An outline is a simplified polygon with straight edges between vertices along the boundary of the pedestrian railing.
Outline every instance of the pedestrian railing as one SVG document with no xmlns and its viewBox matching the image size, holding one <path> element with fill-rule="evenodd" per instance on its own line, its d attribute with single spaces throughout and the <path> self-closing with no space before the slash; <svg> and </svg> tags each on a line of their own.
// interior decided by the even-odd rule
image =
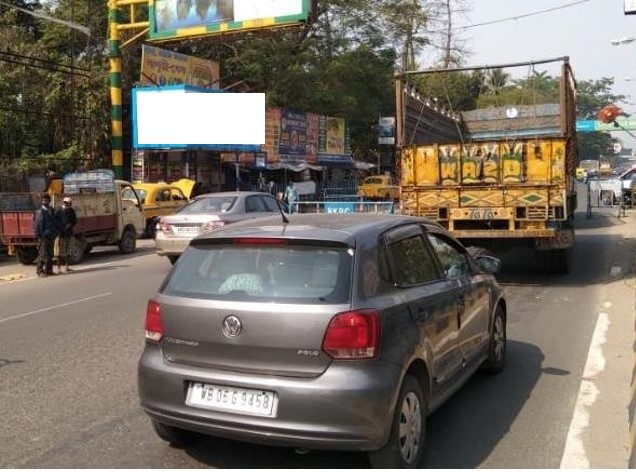
<svg viewBox="0 0 636 472">
<path fill-rule="evenodd" d="M 302 201 L 292 203 L 291 206 L 292 213 L 339 213 L 343 214 L 348 213 L 379 213 L 392 214 L 396 212 L 395 202 L 374 202 L 352 201 Z"/>
</svg>

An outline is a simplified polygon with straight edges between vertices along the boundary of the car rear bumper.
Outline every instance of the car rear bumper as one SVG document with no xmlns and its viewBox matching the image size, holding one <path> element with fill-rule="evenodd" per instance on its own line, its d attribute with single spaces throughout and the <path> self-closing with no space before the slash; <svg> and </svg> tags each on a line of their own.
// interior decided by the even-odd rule
<svg viewBox="0 0 636 472">
<path fill-rule="evenodd" d="M 168 238 L 163 236 L 157 235 L 155 239 L 155 246 L 157 254 L 163 256 L 177 255 L 181 255 L 185 251 L 192 240 L 192 238 Z"/>
<path fill-rule="evenodd" d="M 382 447 L 387 440 L 392 421 L 392 409 L 399 390 L 400 370 L 398 366 L 376 361 L 332 364 L 321 376 L 312 378 L 284 377 L 238 373 L 173 364 L 163 358 L 160 347 L 148 344 L 139 361 L 138 382 L 141 405 L 150 416 L 161 422 L 184 429 L 211 435 L 261 444 L 314 449 L 373 450 Z M 278 403 L 276 417 L 264 417 L 216 411 L 192 407 L 184 404 L 190 381 L 276 392 Z"/>
</svg>

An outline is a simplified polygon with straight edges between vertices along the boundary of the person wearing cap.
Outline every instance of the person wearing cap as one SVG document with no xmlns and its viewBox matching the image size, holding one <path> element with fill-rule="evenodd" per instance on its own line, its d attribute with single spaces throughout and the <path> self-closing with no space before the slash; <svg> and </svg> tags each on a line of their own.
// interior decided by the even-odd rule
<svg viewBox="0 0 636 472">
<path fill-rule="evenodd" d="M 71 241 L 74 235 L 74 230 L 77 223 L 77 218 L 76 213 L 72 205 L 72 199 L 68 196 L 64 196 L 62 203 L 62 207 L 57 211 L 57 216 L 61 226 L 61 232 L 56 241 L 56 253 L 58 274 L 62 272 L 62 265 L 64 265 L 64 271 L 67 272 L 70 270 L 69 265 L 69 256 Z"/>
<path fill-rule="evenodd" d="M 50 206 L 51 198 L 48 194 L 43 194 L 41 198 L 41 208 L 37 211 L 34 223 L 34 232 L 39 244 L 39 252 L 37 260 L 37 273 L 39 277 L 45 277 L 49 275 L 54 275 L 53 268 L 53 252 L 55 240 L 61 232 L 61 228 L 60 223 L 54 209 Z"/>
</svg>

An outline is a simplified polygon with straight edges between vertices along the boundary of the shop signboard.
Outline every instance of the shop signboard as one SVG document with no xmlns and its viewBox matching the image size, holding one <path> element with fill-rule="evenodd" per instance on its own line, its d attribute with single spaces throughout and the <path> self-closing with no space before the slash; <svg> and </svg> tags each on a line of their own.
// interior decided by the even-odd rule
<svg viewBox="0 0 636 472">
<path fill-rule="evenodd" d="M 270 29 L 285 26 L 301 25 L 309 21 L 312 0 L 155 0 L 149 3 L 149 10 L 150 22 L 149 35 L 150 39 L 159 41 L 179 38 L 215 36 L 257 29 Z"/>
<path fill-rule="evenodd" d="M 131 160 L 131 174 L 133 183 L 138 183 L 143 182 L 145 177 L 144 153 L 143 151 L 139 151 L 133 153 Z"/>
<path fill-rule="evenodd" d="M 280 155 L 285 157 L 286 160 L 296 160 L 304 158 L 306 153 L 307 133 L 307 122 L 305 113 L 283 108 L 281 119 L 281 131 L 279 145 L 279 151 Z"/>
</svg>

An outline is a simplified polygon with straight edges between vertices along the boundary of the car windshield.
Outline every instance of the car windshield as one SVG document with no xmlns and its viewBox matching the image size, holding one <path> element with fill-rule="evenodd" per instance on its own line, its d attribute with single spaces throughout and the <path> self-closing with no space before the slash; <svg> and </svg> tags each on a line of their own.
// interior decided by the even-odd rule
<svg viewBox="0 0 636 472">
<path fill-rule="evenodd" d="M 282 244 L 278 245 L 245 246 L 239 245 L 200 244 L 189 247 L 182 256 L 162 288 L 161 292 L 168 295 L 216 300 L 297 302 L 321 304 L 328 303 L 343 303 L 348 300 L 351 284 L 352 252 L 345 248 L 335 248 L 320 246 Z"/>
<path fill-rule="evenodd" d="M 177 213 L 182 214 L 199 214 L 203 213 L 208 214 L 228 213 L 234 206 L 237 200 L 237 197 L 231 196 L 218 197 L 206 197 L 195 199 L 180 209 Z"/>
</svg>

